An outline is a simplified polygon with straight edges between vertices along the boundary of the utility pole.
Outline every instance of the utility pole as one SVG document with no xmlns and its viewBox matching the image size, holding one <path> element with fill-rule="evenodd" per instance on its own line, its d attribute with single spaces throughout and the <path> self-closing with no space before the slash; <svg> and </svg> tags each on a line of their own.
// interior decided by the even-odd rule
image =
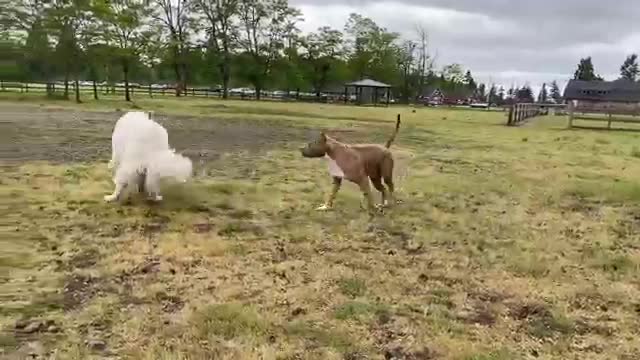
<svg viewBox="0 0 640 360">
<path fill-rule="evenodd" d="M 489 111 L 491 106 L 491 94 L 493 89 L 493 85 L 491 75 L 489 78 L 489 90 L 487 93 L 487 111 Z"/>
</svg>

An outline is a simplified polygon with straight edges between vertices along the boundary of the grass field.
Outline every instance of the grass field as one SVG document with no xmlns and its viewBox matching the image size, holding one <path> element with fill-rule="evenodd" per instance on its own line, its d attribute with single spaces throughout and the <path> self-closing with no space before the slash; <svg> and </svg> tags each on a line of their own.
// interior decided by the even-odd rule
<svg viewBox="0 0 640 360">
<path fill-rule="evenodd" d="M 536 359 L 640 359 L 640 133 L 628 131 L 567 130 L 565 117 L 539 118 L 520 128 L 506 128 L 504 113 L 403 107 L 375 108 L 261 102 L 161 99 L 143 99 L 131 105 L 113 99 L 74 105 L 69 102 L 45 102 L 35 98 L 4 95 L 0 104 L 0 142 L 3 154 L 2 199 L 7 227 L 0 240 L 0 356 L 18 360 L 29 354 L 56 359 L 124 358 L 137 359 L 440 359 L 481 360 Z M 138 199 L 123 205 L 105 204 L 101 198 L 112 190 L 107 161 L 110 154 L 110 131 L 120 112 L 132 107 L 155 110 L 158 119 L 168 128 L 172 145 L 194 158 L 197 176 L 187 187 L 166 186 L 164 203 L 152 206 Z M 398 196 L 403 202 L 370 223 L 355 185 L 344 186 L 331 213 L 314 212 L 331 186 L 324 161 L 303 159 L 297 150 L 322 127 L 345 141 L 382 142 L 389 135 L 398 112 L 404 121 L 393 149 L 397 158 Z"/>
</svg>

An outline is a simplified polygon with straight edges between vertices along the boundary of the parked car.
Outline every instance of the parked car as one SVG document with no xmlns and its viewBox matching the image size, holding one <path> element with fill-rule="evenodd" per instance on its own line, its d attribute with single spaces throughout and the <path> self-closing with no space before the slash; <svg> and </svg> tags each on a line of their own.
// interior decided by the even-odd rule
<svg viewBox="0 0 640 360">
<path fill-rule="evenodd" d="M 242 96 L 240 95 L 249 96 L 255 95 L 255 90 L 254 90 L 250 88 L 233 88 L 229 90 L 229 94 L 237 96 Z"/>
</svg>

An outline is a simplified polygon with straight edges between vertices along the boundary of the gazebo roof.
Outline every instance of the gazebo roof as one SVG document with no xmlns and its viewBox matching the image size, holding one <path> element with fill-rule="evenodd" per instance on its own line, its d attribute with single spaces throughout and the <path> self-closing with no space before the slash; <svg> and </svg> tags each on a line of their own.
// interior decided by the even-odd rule
<svg viewBox="0 0 640 360">
<path fill-rule="evenodd" d="M 381 88 L 391 88 L 391 85 L 386 84 L 381 82 L 370 79 L 365 79 L 361 80 L 345 84 L 345 86 L 354 87 L 362 87 Z"/>
<path fill-rule="evenodd" d="M 629 80 L 620 79 L 615 81 L 592 81 L 570 80 L 565 89 L 564 96 L 565 100 L 579 100 L 600 101 L 623 102 L 640 102 L 640 84 Z"/>
</svg>

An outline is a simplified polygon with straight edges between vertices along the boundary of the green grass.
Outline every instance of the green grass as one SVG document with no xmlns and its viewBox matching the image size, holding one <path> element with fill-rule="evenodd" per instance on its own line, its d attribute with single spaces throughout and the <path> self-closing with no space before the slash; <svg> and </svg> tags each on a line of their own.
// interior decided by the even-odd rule
<svg viewBox="0 0 640 360">
<path fill-rule="evenodd" d="M 101 197 L 112 190 L 105 159 L 60 163 L 25 160 L 4 167 L 0 195 L 10 212 L 6 212 L 7 236 L 0 236 L 0 348 L 3 354 L 19 356 L 27 343 L 37 341 L 45 350 L 56 349 L 61 358 L 80 359 L 112 355 L 136 359 L 218 358 L 223 359 L 326 359 L 359 358 L 382 359 L 391 353 L 407 358 L 492 359 L 640 358 L 637 341 L 640 258 L 638 133 L 630 131 L 567 130 L 564 117 L 543 117 L 517 128 L 507 128 L 505 114 L 498 112 L 401 107 L 380 108 L 290 103 L 135 97 L 135 105 L 111 98 L 82 104 L 2 93 L 0 106 L 24 107 L 24 112 L 50 108 L 53 120 L 32 131 L 29 145 L 57 143 L 67 110 L 99 112 L 111 120 L 115 109 L 143 108 L 172 116 L 189 115 L 200 121 L 300 131 L 275 147 L 268 144 L 254 153 L 230 148 L 203 165 L 205 171 L 186 186 L 168 186 L 163 204 L 149 205 L 137 198 L 129 205 L 104 204 Z M 357 187 L 345 183 L 331 212 L 314 212 L 331 185 L 323 161 L 303 159 L 296 150 L 315 129 L 330 129 L 347 140 L 383 142 L 400 112 L 403 122 L 394 150 L 399 204 L 371 222 L 361 207 Z M 16 322 L 53 320 L 60 331 L 21 334 Z M 109 142 L 106 126 L 97 122 L 76 131 L 90 143 Z M 91 345 L 90 340 L 104 341 L 106 351 Z M 5 132 L 0 139 L 9 143 L 14 135 Z M 206 145 L 195 143 L 195 151 L 207 150 Z"/>
</svg>

